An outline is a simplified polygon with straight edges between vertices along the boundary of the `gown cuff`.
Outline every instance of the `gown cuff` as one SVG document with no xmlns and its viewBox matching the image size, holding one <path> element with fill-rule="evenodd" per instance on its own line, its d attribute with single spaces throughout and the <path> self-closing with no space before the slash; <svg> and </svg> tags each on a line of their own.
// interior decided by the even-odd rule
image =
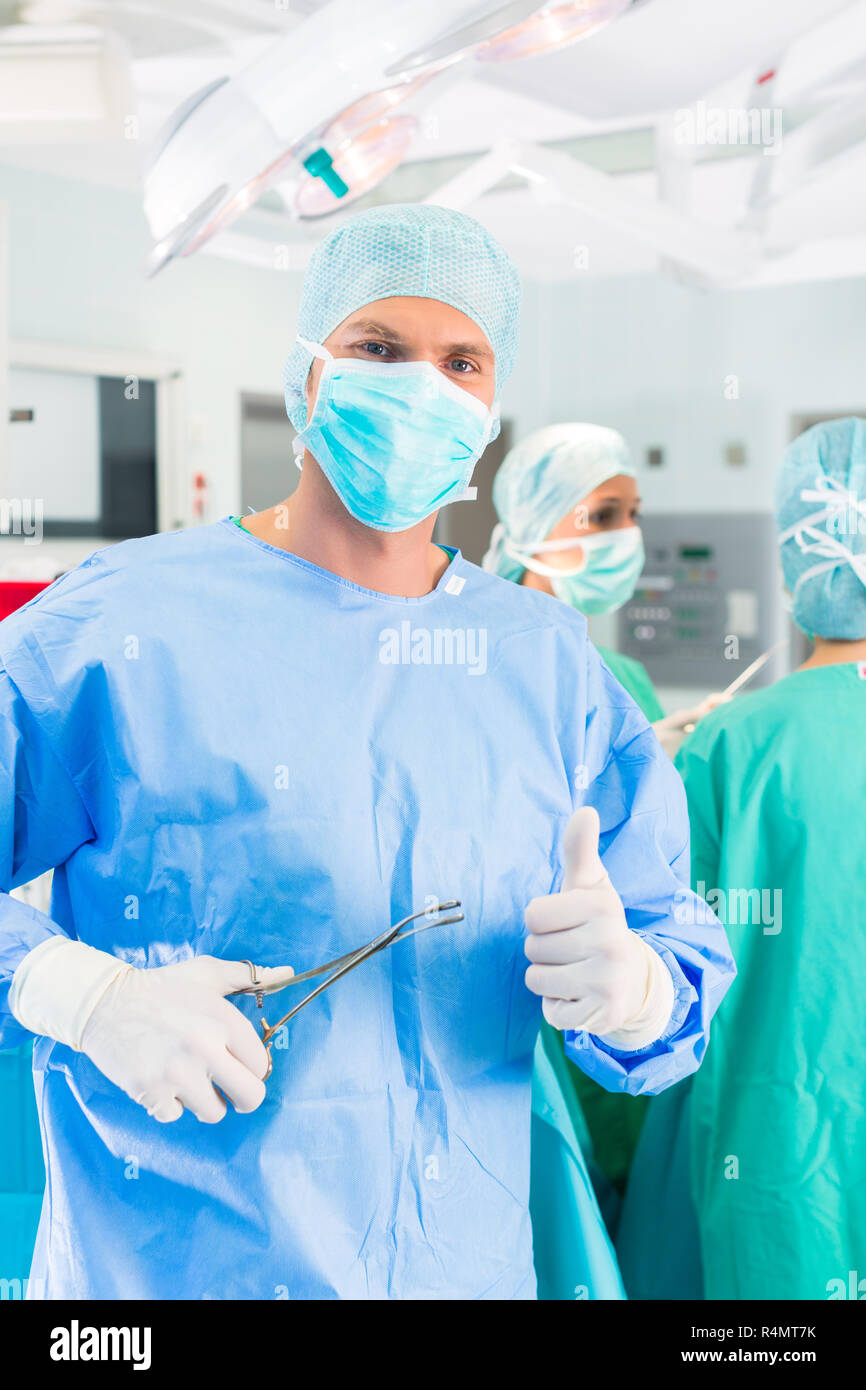
<svg viewBox="0 0 866 1390">
<path fill-rule="evenodd" d="M 604 1044 L 622 1052 L 636 1051 L 648 1046 L 661 1037 L 670 1022 L 675 1002 L 675 991 L 671 973 L 661 956 L 645 942 L 639 939 L 639 943 L 647 957 L 647 988 L 643 1003 L 636 1015 L 619 1029 L 599 1037 Z"/>
</svg>

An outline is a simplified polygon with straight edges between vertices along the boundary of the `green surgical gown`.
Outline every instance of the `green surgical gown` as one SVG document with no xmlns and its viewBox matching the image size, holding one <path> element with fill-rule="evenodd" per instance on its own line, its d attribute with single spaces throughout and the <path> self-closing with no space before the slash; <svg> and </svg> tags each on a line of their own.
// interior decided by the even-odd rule
<svg viewBox="0 0 866 1390">
<path fill-rule="evenodd" d="M 866 1135 L 863 1022 L 866 987 L 866 755 L 866 669 L 854 663 L 805 670 L 712 712 L 686 741 L 677 760 L 689 795 L 693 885 L 725 923 L 739 972 L 713 1024 L 710 1044 L 699 1072 L 658 1102 L 653 1101 L 632 1172 L 618 1239 L 620 1261 L 630 1297 L 674 1298 L 704 1294 L 707 1299 L 822 1299 L 848 1297 L 866 1271 Z M 690 1168 L 690 1193 L 670 1191 L 669 1173 Z M 666 1240 L 641 1215 L 648 1210 L 665 1214 Z M 684 1290 L 684 1273 L 698 1265 L 697 1281 Z"/>
<path fill-rule="evenodd" d="M 630 695 L 651 723 L 664 717 L 664 712 L 650 677 L 644 666 L 637 660 L 626 655 L 603 647 L 597 647 L 599 654 L 616 679 Z"/>
</svg>

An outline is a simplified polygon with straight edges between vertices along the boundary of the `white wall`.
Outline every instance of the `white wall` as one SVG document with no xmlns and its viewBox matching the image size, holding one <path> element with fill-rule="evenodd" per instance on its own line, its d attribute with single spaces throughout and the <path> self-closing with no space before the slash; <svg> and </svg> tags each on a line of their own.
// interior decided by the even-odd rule
<svg viewBox="0 0 866 1390">
<path fill-rule="evenodd" d="M 641 470 L 641 486 L 647 510 L 766 510 L 772 506 L 773 476 L 790 434 L 792 416 L 803 414 L 866 412 L 866 280 L 835 281 L 761 290 L 690 290 L 656 274 L 544 287 L 538 291 L 540 303 L 524 341 L 523 353 L 534 355 L 540 367 L 537 400 L 521 399 L 519 413 L 531 427 L 556 420 L 584 419 L 618 428 L 627 438 L 639 464 L 650 446 L 664 447 L 667 461 L 661 470 Z M 745 445 L 747 464 L 735 467 L 724 463 L 724 445 L 736 442 Z M 730 400 L 732 385 L 735 376 L 738 397 Z"/>
</svg>

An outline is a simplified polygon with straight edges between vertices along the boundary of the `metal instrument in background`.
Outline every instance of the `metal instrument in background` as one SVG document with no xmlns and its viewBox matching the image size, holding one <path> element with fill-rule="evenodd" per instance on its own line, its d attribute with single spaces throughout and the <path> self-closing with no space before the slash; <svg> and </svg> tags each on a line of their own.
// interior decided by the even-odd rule
<svg viewBox="0 0 866 1390">
<path fill-rule="evenodd" d="M 758 657 L 743 671 L 721 692 L 722 700 L 729 698 L 738 692 L 754 678 L 775 653 L 789 645 L 788 639 L 784 639 L 776 643 Z M 696 725 L 693 721 L 683 726 L 683 733 L 688 734 L 694 732 Z"/>
</svg>

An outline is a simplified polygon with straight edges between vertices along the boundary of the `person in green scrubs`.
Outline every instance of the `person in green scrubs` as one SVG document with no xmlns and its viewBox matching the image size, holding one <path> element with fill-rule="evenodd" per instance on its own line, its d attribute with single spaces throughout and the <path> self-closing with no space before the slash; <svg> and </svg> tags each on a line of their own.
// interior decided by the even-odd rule
<svg viewBox="0 0 866 1390">
<path fill-rule="evenodd" d="M 568 422 L 535 431 L 509 451 L 494 479 L 493 498 L 499 520 L 483 563 L 486 569 L 573 606 L 588 617 L 617 609 L 632 596 L 644 564 L 636 473 L 623 437 L 611 428 Z M 648 1100 L 607 1092 L 565 1059 L 561 1034 L 543 1023 L 534 1061 L 531 1206 L 539 1298 L 574 1298 L 574 1288 L 589 1289 L 588 1297 L 616 1297 L 617 1278 L 607 1266 L 603 1251 L 588 1271 L 574 1267 L 580 1242 L 572 1239 L 563 1211 L 588 1199 L 589 1178 L 610 1230 L 613 1226 Z M 609 669 L 654 726 L 663 745 L 672 755 L 682 740 L 686 724 L 697 723 L 718 696 L 695 708 L 666 716 L 648 674 L 640 661 L 599 645 L 598 650 Z"/>
<path fill-rule="evenodd" d="M 810 658 L 788 677 L 713 712 L 685 743 L 677 762 L 685 783 L 691 821 L 693 886 L 726 925 L 739 973 L 717 1015 L 702 1068 L 661 1105 L 653 1098 L 630 1179 L 617 1241 L 621 1267 L 630 1296 L 643 1298 L 772 1299 L 862 1299 L 866 1294 L 866 1118 L 864 1111 L 866 954 L 866 420 L 849 418 L 815 426 L 788 447 L 776 483 L 776 513 L 781 559 L 795 622 L 814 641 Z"/>
</svg>

